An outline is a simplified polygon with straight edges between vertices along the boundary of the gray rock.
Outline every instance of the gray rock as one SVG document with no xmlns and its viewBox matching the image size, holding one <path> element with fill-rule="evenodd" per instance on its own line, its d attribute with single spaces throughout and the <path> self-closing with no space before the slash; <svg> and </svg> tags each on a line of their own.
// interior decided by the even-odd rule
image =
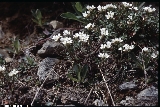
<svg viewBox="0 0 160 107">
<path fill-rule="evenodd" d="M 44 56 L 53 55 L 57 56 L 57 55 L 61 54 L 64 49 L 63 45 L 58 42 L 57 42 L 53 40 L 48 40 L 47 42 L 46 40 L 46 44 L 45 42 L 40 50 L 38 50 L 37 54 L 40 56 Z"/>
<path fill-rule="evenodd" d="M 130 82 L 126 82 L 120 85 L 119 88 L 121 91 L 124 90 L 134 89 L 138 86 L 132 81 Z"/>
<path fill-rule="evenodd" d="M 156 104 L 157 102 L 158 104 L 158 89 L 153 86 L 150 87 L 140 92 L 137 96 L 137 101 L 142 102 L 140 103 L 144 103 L 145 106 L 155 106 Z"/>
<path fill-rule="evenodd" d="M 126 99 L 121 101 L 120 104 L 124 105 L 125 106 L 133 106 L 135 102 L 135 99 L 133 97 L 127 96 L 126 95 Z"/>
<path fill-rule="evenodd" d="M 138 94 L 136 94 L 138 95 L 134 98 L 127 96 L 126 95 L 126 99 L 121 101 L 120 104 L 127 106 L 154 106 L 158 105 L 158 89 L 153 86 L 150 87 L 142 91 Z"/>
<path fill-rule="evenodd" d="M 39 63 L 38 68 L 37 76 L 38 75 L 39 76 L 39 80 L 41 81 L 45 79 L 48 75 L 49 72 L 51 71 L 49 78 L 50 79 L 57 79 L 58 76 L 55 74 L 53 67 L 53 65 L 59 62 L 59 60 L 55 58 L 50 58 L 48 57 L 44 59 Z"/>
</svg>

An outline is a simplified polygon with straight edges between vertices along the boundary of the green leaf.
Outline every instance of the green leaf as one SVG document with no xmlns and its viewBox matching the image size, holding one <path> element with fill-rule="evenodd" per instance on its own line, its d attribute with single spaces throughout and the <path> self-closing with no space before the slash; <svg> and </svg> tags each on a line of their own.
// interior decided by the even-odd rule
<svg viewBox="0 0 160 107">
<path fill-rule="evenodd" d="M 78 77 L 78 81 L 81 81 L 81 72 L 79 70 L 77 77 Z"/>
<path fill-rule="evenodd" d="M 42 17 L 41 11 L 38 9 L 36 11 L 36 15 L 37 19 L 41 19 Z"/>
<path fill-rule="evenodd" d="M 73 77 L 69 74 L 66 75 L 73 81 L 79 82 L 78 79 L 77 79 Z"/>
<path fill-rule="evenodd" d="M 33 9 L 31 10 L 32 16 L 36 18 L 35 10 Z"/>
<path fill-rule="evenodd" d="M 14 45 L 15 51 L 17 55 L 18 53 L 19 52 L 21 47 L 20 44 L 19 40 L 16 38 L 13 45 Z"/>
<path fill-rule="evenodd" d="M 82 80 L 81 81 L 83 82 L 86 76 L 88 69 L 88 65 L 84 65 L 81 72 Z"/>
<path fill-rule="evenodd" d="M 81 12 L 82 12 L 82 6 L 80 2 L 76 2 L 75 6 L 78 11 Z"/>
<path fill-rule="evenodd" d="M 82 23 L 86 23 L 85 22 L 78 19 L 74 14 L 70 12 L 65 12 L 67 13 L 62 13 L 60 16 L 64 18 L 70 19 L 78 21 Z"/>
</svg>

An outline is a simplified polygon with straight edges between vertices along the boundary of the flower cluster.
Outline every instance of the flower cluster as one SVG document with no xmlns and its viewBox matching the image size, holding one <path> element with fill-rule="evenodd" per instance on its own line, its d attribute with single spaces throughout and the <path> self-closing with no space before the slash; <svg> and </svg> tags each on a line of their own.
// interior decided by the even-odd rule
<svg viewBox="0 0 160 107">
<path fill-rule="evenodd" d="M 144 7 L 143 10 L 149 12 L 150 13 L 155 11 L 157 9 L 149 7 Z"/>
<path fill-rule="evenodd" d="M 120 38 L 115 38 L 114 40 L 113 38 L 111 42 L 114 43 L 118 43 L 124 41 Z"/>
<path fill-rule="evenodd" d="M 61 43 L 65 44 L 63 45 L 70 44 L 71 44 L 73 40 L 69 37 L 65 37 L 60 39 Z"/>
<path fill-rule="evenodd" d="M 123 45 L 125 46 L 119 48 L 118 50 L 122 50 L 123 48 L 123 51 L 129 51 L 133 49 L 134 47 L 134 45 L 131 45 L 131 46 L 127 44 Z"/>
<path fill-rule="evenodd" d="M 122 2 L 122 4 L 126 7 L 131 7 L 133 5 L 131 4 L 126 2 Z"/>
<path fill-rule="evenodd" d="M 107 53 L 100 53 L 99 52 L 98 57 L 103 58 L 109 58 L 110 54 L 109 56 Z"/>
<path fill-rule="evenodd" d="M 19 71 L 15 69 L 14 69 L 7 75 L 11 76 L 15 75 L 20 72 L 21 71 Z"/>
<path fill-rule="evenodd" d="M 106 44 L 101 44 L 100 50 L 101 49 L 110 48 L 111 46 L 111 42 L 109 41 L 107 41 Z"/>
<path fill-rule="evenodd" d="M 148 48 L 146 47 L 145 46 L 142 50 L 142 52 L 148 52 Z"/>
<path fill-rule="evenodd" d="M 111 11 L 106 13 L 108 13 L 108 15 L 105 15 L 107 19 L 113 18 L 114 14 L 115 13 Z"/>
<path fill-rule="evenodd" d="M 86 12 L 82 13 L 83 17 L 87 17 L 90 13 L 90 11 L 84 11 Z"/>
<path fill-rule="evenodd" d="M 100 5 L 97 7 L 98 11 L 101 11 L 99 12 L 104 11 L 109 8 L 116 8 L 118 7 L 112 4 L 108 4 L 105 6 L 100 6 Z"/>
<path fill-rule="evenodd" d="M 92 10 L 96 8 L 93 4 L 92 6 L 87 5 L 86 8 L 91 11 Z"/>
<path fill-rule="evenodd" d="M 158 57 L 159 53 L 159 51 L 156 51 L 156 53 L 152 53 L 151 56 L 153 58 L 154 58 Z"/>
<path fill-rule="evenodd" d="M 0 66 L 0 71 L 5 71 L 6 70 L 5 66 Z"/>
<path fill-rule="evenodd" d="M 64 36 L 69 35 L 70 35 L 70 31 L 66 30 L 64 30 L 63 33 Z"/>
<path fill-rule="evenodd" d="M 93 24 L 90 23 L 86 25 L 85 28 L 88 29 L 91 27 L 93 28 L 95 26 L 93 22 Z"/>
<path fill-rule="evenodd" d="M 100 31 L 101 31 L 101 35 L 108 35 L 108 29 L 104 28 L 101 28 Z"/>
<path fill-rule="evenodd" d="M 58 41 L 60 37 L 62 37 L 60 34 L 60 33 L 57 35 L 53 35 L 52 38 L 53 39 L 56 41 Z"/>
</svg>

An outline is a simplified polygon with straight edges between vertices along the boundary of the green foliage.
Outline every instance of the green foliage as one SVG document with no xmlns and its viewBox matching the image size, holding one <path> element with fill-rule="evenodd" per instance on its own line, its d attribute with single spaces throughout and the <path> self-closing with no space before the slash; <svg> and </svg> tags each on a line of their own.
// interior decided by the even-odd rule
<svg viewBox="0 0 160 107">
<path fill-rule="evenodd" d="M 15 38 L 15 40 L 13 42 L 14 53 L 17 54 L 21 51 L 21 45 L 18 38 Z"/>
<path fill-rule="evenodd" d="M 83 19 L 82 13 L 84 11 L 84 9 L 80 2 L 71 2 L 72 3 L 72 7 L 73 7 L 76 13 L 76 14 L 74 14 L 70 12 L 63 13 L 60 16 L 67 19 L 72 19 L 72 20 L 75 20 L 81 22 L 81 23 L 86 23 L 87 21 L 85 19 Z M 77 14 L 77 15 L 76 15 Z"/>
<path fill-rule="evenodd" d="M 72 68 L 72 71 L 75 72 L 76 76 L 76 78 L 75 78 L 70 74 L 68 73 L 67 75 L 72 81 L 81 82 L 83 83 L 85 79 L 86 75 L 88 71 L 88 65 L 84 65 L 82 66 L 79 64 L 77 64 L 75 63 Z"/>
<path fill-rule="evenodd" d="M 40 10 L 38 9 L 36 10 L 31 10 L 32 14 L 32 16 L 35 18 L 31 19 L 37 24 L 39 24 L 37 25 L 42 27 L 43 24 L 42 19 L 43 18 Z"/>
</svg>

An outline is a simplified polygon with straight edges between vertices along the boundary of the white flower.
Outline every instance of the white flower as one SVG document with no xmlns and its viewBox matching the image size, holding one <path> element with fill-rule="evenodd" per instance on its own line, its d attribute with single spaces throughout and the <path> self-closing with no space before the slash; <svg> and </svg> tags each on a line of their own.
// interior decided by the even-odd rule
<svg viewBox="0 0 160 107">
<path fill-rule="evenodd" d="M 114 5 L 112 4 L 108 4 L 104 7 L 106 7 L 106 9 L 111 8 L 118 8 Z"/>
<path fill-rule="evenodd" d="M 130 15 L 129 14 L 128 19 L 132 20 L 132 15 Z"/>
<path fill-rule="evenodd" d="M 126 2 L 122 2 L 122 4 L 126 7 L 131 7 L 133 5 Z"/>
<path fill-rule="evenodd" d="M 142 50 L 142 53 L 144 51 L 145 52 L 149 51 L 148 50 L 147 46 L 146 48 L 145 46 Z"/>
<path fill-rule="evenodd" d="M 81 42 L 87 42 L 89 38 L 89 35 L 85 34 L 80 34 L 79 37 L 79 42 L 83 41 Z"/>
<path fill-rule="evenodd" d="M 130 48 L 128 49 L 132 50 L 134 47 L 134 45 L 132 45 L 128 47 Z"/>
<path fill-rule="evenodd" d="M 14 69 L 7 75 L 11 76 L 15 75 L 21 71 L 16 71 L 18 70 Z"/>
<path fill-rule="evenodd" d="M 5 66 L 0 66 L 0 71 L 5 71 L 6 70 Z"/>
<path fill-rule="evenodd" d="M 134 45 L 128 46 L 130 45 L 126 44 L 123 46 L 124 48 L 123 52 L 124 51 L 128 51 L 133 49 L 134 47 Z"/>
<path fill-rule="evenodd" d="M 152 58 L 156 58 L 157 56 L 157 54 L 153 53 L 151 55 Z"/>
<path fill-rule="evenodd" d="M 121 47 L 117 50 L 122 50 L 122 47 Z"/>
<path fill-rule="evenodd" d="M 105 44 L 101 44 L 100 50 L 101 49 L 107 48 L 105 47 L 108 45 Z"/>
<path fill-rule="evenodd" d="M 108 13 L 108 15 L 105 15 L 107 19 L 113 18 L 114 14 L 115 13 L 111 11 L 106 13 Z"/>
<path fill-rule="evenodd" d="M 86 25 L 85 28 L 88 29 L 91 27 L 93 28 L 95 26 L 93 22 L 93 24 L 90 23 Z"/>
<path fill-rule="evenodd" d="M 78 32 L 77 34 L 76 32 L 74 36 L 73 34 L 73 38 L 78 38 L 79 36 Z"/>
<path fill-rule="evenodd" d="M 90 13 L 90 11 L 84 11 L 86 12 L 82 13 L 83 17 L 87 17 Z"/>
<path fill-rule="evenodd" d="M 64 30 L 63 33 L 64 37 L 66 35 L 70 35 L 70 31 L 66 30 Z"/>
<path fill-rule="evenodd" d="M 102 28 L 100 29 L 101 31 L 101 35 L 108 35 L 108 30 L 106 28 Z"/>
<path fill-rule="evenodd" d="M 111 42 L 113 43 L 117 42 L 121 42 L 124 41 L 120 38 L 115 38 L 114 40 L 113 38 Z"/>
<path fill-rule="evenodd" d="M 100 5 L 97 7 L 98 11 L 102 11 L 102 7 Z"/>
<path fill-rule="evenodd" d="M 73 40 L 69 37 L 63 37 L 65 38 L 61 38 L 60 40 L 64 45 L 69 44 L 71 44 Z"/>
<path fill-rule="evenodd" d="M 149 12 L 150 13 L 156 10 L 155 8 L 148 7 L 144 7 L 143 10 Z"/>
<path fill-rule="evenodd" d="M 103 58 L 109 58 L 107 57 L 111 56 L 106 53 L 100 53 L 99 52 L 98 57 Z"/>
<path fill-rule="evenodd" d="M 60 33 L 57 35 L 53 35 L 52 39 L 55 39 L 53 40 L 58 41 L 59 38 L 63 36 L 60 35 Z"/>
<path fill-rule="evenodd" d="M 111 46 L 111 42 L 109 41 L 107 41 L 107 46 L 105 47 L 110 48 Z"/>
<path fill-rule="evenodd" d="M 94 5 L 90 6 L 88 4 L 86 8 L 91 11 L 92 10 L 96 8 Z"/>
<path fill-rule="evenodd" d="M 138 10 L 138 7 L 133 7 L 134 10 Z"/>
<path fill-rule="evenodd" d="M 102 12 L 100 11 L 104 11 L 108 8 L 105 6 L 100 6 L 100 5 L 97 7 L 98 11 Z"/>
</svg>

